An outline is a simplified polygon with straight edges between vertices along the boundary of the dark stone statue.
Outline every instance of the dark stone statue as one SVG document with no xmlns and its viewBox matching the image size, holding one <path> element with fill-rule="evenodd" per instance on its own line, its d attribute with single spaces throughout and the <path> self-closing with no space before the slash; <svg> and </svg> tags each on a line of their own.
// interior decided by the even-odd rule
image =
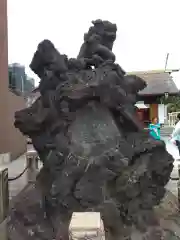
<svg viewBox="0 0 180 240">
<path fill-rule="evenodd" d="M 137 117 L 134 105 L 137 101 L 138 92 L 146 87 L 146 83 L 139 77 L 132 75 L 126 75 L 125 71 L 115 62 L 115 56 L 111 49 L 116 38 L 116 25 L 106 21 L 96 20 L 84 36 L 84 42 L 76 59 L 70 59 L 65 55 L 60 54 L 49 40 L 45 40 L 39 44 L 31 63 L 30 67 L 41 79 L 38 89 L 41 95 L 30 107 L 15 113 L 15 126 L 24 134 L 30 137 L 43 165 L 37 177 L 36 184 L 31 186 L 21 198 L 21 202 L 17 200 L 11 211 L 9 225 L 9 236 L 11 240 L 19 232 L 19 240 L 33 240 L 68 239 L 68 229 L 72 213 L 78 211 L 99 211 L 103 220 L 107 239 L 110 240 L 131 239 L 132 229 L 136 228 L 141 234 L 143 239 L 160 240 L 162 233 L 152 208 L 159 204 L 165 193 L 165 186 L 169 179 L 173 166 L 173 158 L 167 153 L 164 142 L 154 140 L 146 133 Z"/>
</svg>

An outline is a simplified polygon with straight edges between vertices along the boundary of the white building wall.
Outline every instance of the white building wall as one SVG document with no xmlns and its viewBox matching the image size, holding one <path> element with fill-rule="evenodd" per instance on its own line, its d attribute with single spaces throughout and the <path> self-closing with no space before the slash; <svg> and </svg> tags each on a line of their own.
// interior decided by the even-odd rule
<svg viewBox="0 0 180 240">
<path fill-rule="evenodd" d="M 166 106 L 163 104 L 158 104 L 158 119 L 160 124 L 164 124 L 165 123 L 166 115 Z"/>
</svg>

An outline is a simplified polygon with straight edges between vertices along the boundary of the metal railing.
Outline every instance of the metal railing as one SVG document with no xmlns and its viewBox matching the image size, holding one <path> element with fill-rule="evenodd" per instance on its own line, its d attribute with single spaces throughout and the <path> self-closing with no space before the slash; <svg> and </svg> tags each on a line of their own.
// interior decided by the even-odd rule
<svg viewBox="0 0 180 240">
<path fill-rule="evenodd" d="M 21 177 L 27 172 L 27 184 L 30 183 L 35 182 L 37 173 L 38 171 L 38 163 L 39 159 L 37 154 L 36 151 L 32 150 L 26 153 L 26 166 L 22 172 L 18 175 L 14 177 L 9 178 L 8 175 L 8 169 L 6 168 L 1 168 L 0 171 L 0 240 L 8 240 L 7 225 L 7 217 L 9 210 L 9 182 L 15 181 Z"/>
</svg>

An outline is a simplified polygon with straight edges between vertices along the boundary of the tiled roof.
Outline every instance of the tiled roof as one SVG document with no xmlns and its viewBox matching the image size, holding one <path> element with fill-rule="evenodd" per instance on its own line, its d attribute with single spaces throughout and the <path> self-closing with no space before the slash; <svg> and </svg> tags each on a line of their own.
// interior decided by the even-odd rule
<svg viewBox="0 0 180 240">
<path fill-rule="evenodd" d="M 161 95 L 165 93 L 174 94 L 178 94 L 179 92 L 179 90 L 174 82 L 170 72 L 158 71 L 152 71 L 142 72 L 143 71 L 139 72 L 128 73 L 128 75 L 132 74 L 142 78 L 147 84 L 147 87 L 141 91 L 140 90 L 139 95 Z"/>
</svg>

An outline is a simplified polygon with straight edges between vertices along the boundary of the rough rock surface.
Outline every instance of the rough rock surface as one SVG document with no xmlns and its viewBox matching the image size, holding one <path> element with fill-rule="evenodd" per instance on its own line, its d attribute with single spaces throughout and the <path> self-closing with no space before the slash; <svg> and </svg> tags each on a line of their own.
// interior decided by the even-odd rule
<svg viewBox="0 0 180 240">
<path fill-rule="evenodd" d="M 38 89 L 41 95 L 29 108 L 16 112 L 15 117 L 15 125 L 24 134 L 29 136 L 43 163 L 43 167 L 37 178 L 36 188 L 31 189 L 31 202 L 28 207 L 28 198 L 23 207 L 21 203 L 16 203 L 11 213 L 11 230 L 16 231 L 24 231 L 21 238 L 34 240 L 49 239 L 52 234 L 57 239 L 68 239 L 68 226 L 73 211 L 100 211 L 104 223 L 107 239 L 130 239 L 132 226 L 141 232 L 144 239 L 162 240 L 162 232 L 157 218 L 152 208 L 159 204 L 165 193 L 165 188 L 173 167 L 173 158 L 167 153 L 164 142 L 152 139 L 143 129 L 136 115 L 134 104 L 136 103 L 138 91 L 146 87 L 145 82 L 135 75 L 127 76 L 120 66 L 115 63 L 115 56 L 112 52 L 113 43 L 116 37 L 117 26 L 107 21 L 96 20 L 84 36 L 84 42 L 76 59 L 70 59 L 65 55 L 60 54 L 49 40 L 45 40 L 39 44 L 31 63 L 30 67 L 41 79 Z M 24 224 L 27 228 L 18 227 L 18 221 Z M 13 240 L 14 233 L 9 238 Z"/>
</svg>

